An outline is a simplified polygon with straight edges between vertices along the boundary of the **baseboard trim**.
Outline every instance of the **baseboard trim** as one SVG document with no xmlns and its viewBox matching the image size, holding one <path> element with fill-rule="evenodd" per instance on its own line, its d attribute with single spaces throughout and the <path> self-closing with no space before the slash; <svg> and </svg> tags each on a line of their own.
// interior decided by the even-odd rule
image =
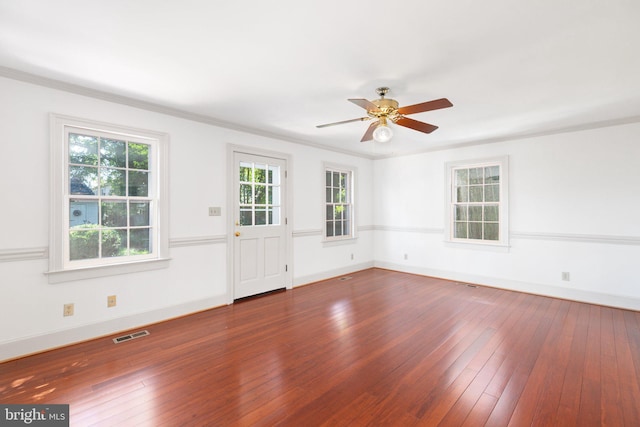
<svg viewBox="0 0 640 427">
<path fill-rule="evenodd" d="M 310 275 L 294 278 L 293 287 L 300 286 L 348 274 L 354 273 L 358 271 L 365 270 L 374 267 L 374 261 L 369 262 L 361 263 L 350 266 L 344 267 Z"/>
<path fill-rule="evenodd" d="M 548 285 L 491 277 L 476 275 L 412 266 L 402 265 L 390 262 L 376 261 L 374 267 L 414 274 L 479 285 L 526 293 L 610 307 L 640 311 L 640 299 L 627 296 L 606 294 L 575 289 L 571 289 Z"/>
<path fill-rule="evenodd" d="M 146 326 L 221 306 L 226 305 L 226 294 L 217 297 L 213 297 L 181 304 L 119 318 L 83 325 L 68 329 L 56 331 L 6 342 L 0 344 L 0 363 L 34 354 L 39 353 L 82 342 L 120 333 L 132 329 Z"/>
</svg>

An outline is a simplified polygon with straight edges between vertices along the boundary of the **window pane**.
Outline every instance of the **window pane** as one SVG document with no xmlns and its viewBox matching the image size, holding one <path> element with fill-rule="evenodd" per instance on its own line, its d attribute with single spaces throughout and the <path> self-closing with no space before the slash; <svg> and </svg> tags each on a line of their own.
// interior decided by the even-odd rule
<svg viewBox="0 0 640 427">
<path fill-rule="evenodd" d="M 98 201 L 94 200 L 71 199 L 70 201 L 69 222 L 69 227 L 76 227 L 88 224 L 98 224 Z"/>
<path fill-rule="evenodd" d="M 460 169 L 455 171 L 455 179 L 454 183 L 457 187 L 458 186 L 468 185 L 468 169 Z"/>
<path fill-rule="evenodd" d="M 332 189 L 330 188 L 326 188 L 326 192 L 325 197 L 327 203 L 331 203 L 332 201 Z"/>
<path fill-rule="evenodd" d="M 469 221 L 482 221 L 483 206 L 469 206 L 468 209 Z"/>
<path fill-rule="evenodd" d="M 325 173 L 326 181 L 325 186 L 327 187 L 331 187 L 331 181 L 332 173 L 330 171 L 326 171 Z"/>
<path fill-rule="evenodd" d="M 343 235 L 349 235 L 351 234 L 350 225 L 350 221 L 346 220 L 344 221 L 343 222 Z"/>
<path fill-rule="evenodd" d="M 483 186 L 472 186 L 470 187 L 469 188 L 469 202 L 475 203 L 482 202 L 483 200 Z"/>
<path fill-rule="evenodd" d="M 489 167 L 485 167 L 485 182 L 486 184 L 491 183 L 497 183 L 500 181 L 499 172 L 499 166 L 493 166 Z"/>
<path fill-rule="evenodd" d="M 98 137 L 69 133 L 69 162 L 72 163 L 98 166 Z"/>
<path fill-rule="evenodd" d="M 75 195 L 96 195 L 98 192 L 98 168 L 93 167 L 73 166 L 69 166 L 70 188 L 70 194 Z"/>
<path fill-rule="evenodd" d="M 129 193 L 128 195 L 132 197 L 147 197 L 149 194 L 148 182 L 149 180 L 149 172 L 133 171 L 129 171 L 128 174 L 129 178 L 129 182 L 128 187 Z"/>
<path fill-rule="evenodd" d="M 127 227 L 127 208 L 126 201 L 103 201 L 101 204 L 102 226 L 107 227 Z"/>
<path fill-rule="evenodd" d="M 326 233 L 327 237 L 332 237 L 334 236 L 333 227 L 333 221 L 326 221 Z"/>
<path fill-rule="evenodd" d="M 241 226 L 249 226 L 253 225 L 252 209 L 241 209 L 240 212 L 240 221 L 239 221 Z"/>
<path fill-rule="evenodd" d="M 340 199 L 340 192 L 339 188 L 333 188 L 332 191 L 332 202 L 335 203 L 339 203 Z"/>
<path fill-rule="evenodd" d="M 100 149 L 100 165 L 102 166 L 117 167 L 124 168 L 126 164 L 126 145 L 124 141 L 108 139 L 102 139 Z"/>
<path fill-rule="evenodd" d="M 469 234 L 468 238 L 481 240 L 482 238 L 482 232 L 483 224 L 479 222 L 478 223 L 472 222 L 470 223 L 469 224 Z"/>
<path fill-rule="evenodd" d="M 348 205 L 343 205 L 342 219 L 347 220 L 351 219 L 350 214 L 350 206 Z"/>
<path fill-rule="evenodd" d="M 98 258 L 99 252 L 99 232 L 96 228 L 90 229 L 86 229 L 89 227 L 96 227 L 94 226 L 84 226 L 82 227 L 72 229 L 69 234 L 70 252 L 70 260 L 93 259 Z"/>
<path fill-rule="evenodd" d="M 127 230 L 102 230 L 102 257 L 111 257 L 127 255 Z"/>
<path fill-rule="evenodd" d="M 125 175 L 125 171 L 120 169 L 104 168 L 100 168 L 100 194 L 104 196 L 106 195 L 113 196 L 126 196 Z"/>
<path fill-rule="evenodd" d="M 467 202 L 469 201 L 468 196 L 469 198 L 468 189 L 469 187 L 463 186 L 465 187 L 457 187 L 456 190 L 456 202 Z"/>
<path fill-rule="evenodd" d="M 495 184 L 493 185 L 488 185 L 484 187 L 485 191 L 485 201 L 488 202 L 495 202 L 499 201 L 499 184 Z"/>
<path fill-rule="evenodd" d="M 132 169 L 149 170 L 149 163 L 150 145 L 146 144 L 136 143 L 131 143 L 131 141 L 128 145 L 128 167 Z"/>
<path fill-rule="evenodd" d="M 343 219 L 344 209 L 344 205 L 335 205 L 334 208 L 334 218 L 337 219 Z"/>
<path fill-rule="evenodd" d="M 326 208 L 326 220 L 333 220 L 334 218 L 334 206 L 332 205 L 327 205 Z"/>
<path fill-rule="evenodd" d="M 479 184 L 483 184 L 483 168 L 471 168 L 473 169 L 469 169 L 469 183 L 470 185 Z"/>
<path fill-rule="evenodd" d="M 455 224 L 454 237 L 457 238 L 468 238 L 467 229 L 467 224 L 469 223 L 463 222 L 456 222 Z"/>
<path fill-rule="evenodd" d="M 152 229 L 146 228 L 140 229 L 134 229 L 130 231 L 130 255 L 146 254 L 152 251 L 150 235 Z"/>
<path fill-rule="evenodd" d="M 146 226 L 150 225 L 149 219 L 150 207 L 150 202 L 131 202 L 130 207 L 129 218 L 130 226 L 134 227 L 137 226 Z"/>
<path fill-rule="evenodd" d="M 338 187 L 340 182 L 340 173 L 338 172 L 333 172 L 333 181 L 332 185 L 335 187 Z"/>
<path fill-rule="evenodd" d="M 485 223 L 484 227 L 485 227 L 484 239 L 487 240 L 499 240 L 499 225 L 494 223 Z"/>
<path fill-rule="evenodd" d="M 342 225 L 342 221 L 335 221 L 335 231 L 334 235 L 337 236 L 342 236 L 343 234 Z"/>
<path fill-rule="evenodd" d="M 490 205 L 484 207 L 484 221 L 495 221 L 495 222 L 499 221 L 499 207 L 496 205 Z"/>
<path fill-rule="evenodd" d="M 468 219 L 468 207 L 465 205 L 456 205 L 455 208 L 455 220 L 458 221 L 467 221 Z"/>
</svg>

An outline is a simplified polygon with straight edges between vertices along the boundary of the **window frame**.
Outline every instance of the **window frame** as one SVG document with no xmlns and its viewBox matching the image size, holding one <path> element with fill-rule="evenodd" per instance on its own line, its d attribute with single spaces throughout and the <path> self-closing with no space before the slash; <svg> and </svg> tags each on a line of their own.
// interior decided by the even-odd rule
<svg viewBox="0 0 640 427">
<path fill-rule="evenodd" d="M 484 247 L 489 248 L 509 248 L 509 197 L 508 185 L 509 177 L 508 156 L 501 156 L 492 158 L 472 160 L 466 160 L 450 162 L 446 163 L 445 170 L 445 181 L 446 185 L 445 192 L 446 197 L 445 208 L 445 216 L 447 225 L 445 228 L 445 242 L 458 245 L 470 245 L 473 247 L 480 248 Z M 483 168 L 498 166 L 500 171 L 499 188 L 498 214 L 499 240 L 488 240 L 465 238 L 456 238 L 454 231 L 456 214 L 455 209 L 456 204 L 455 195 L 456 190 L 454 174 L 456 170 L 463 169 Z M 487 204 L 493 204 L 496 202 L 483 202 L 478 204 L 483 207 Z"/>
<path fill-rule="evenodd" d="M 168 219 L 168 134 L 51 113 L 50 118 L 50 225 L 49 270 L 47 274 L 50 283 L 55 283 L 165 268 L 168 266 L 169 254 Z M 152 249 L 151 254 L 71 261 L 69 253 L 69 201 L 74 198 L 82 198 L 82 195 L 71 195 L 69 189 L 69 146 L 68 133 L 83 133 L 91 135 L 100 135 L 151 145 L 151 152 L 149 170 L 151 174 L 149 185 L 151 203 L 155 206 L 150 214 Z M 137 200 L 126 195 L 125 200 Z"/>
<path fill-rule="evenodd" d="M 329 163 L 325 163 L 323 169 L 322 183 L 323 183 L 322 191 L 323 203 L 323 241 L 327 243 L 330 242 L 337 242 L 351 240 L 357 238 L 356 228 L 355 213 L 356 208 L 355 203 L 356 197 L 355 193 L 356 177 L 357 172 L 356 168 L 347 166 Z M 335 204 L 327 201 L 326 192 L 327 188 L 326 175 L 328 171 L 347 174 L 347 182 L 349 187 L 347 190 L 347 202 L 342 204 L 349 206 L 349 221 L 351 225 L 349 234 L 345 234 L 338 236 L 328 236 L 327 221 L 328 223 L 327 212 L 327 208 L 329 204 Z"/>
</svg>

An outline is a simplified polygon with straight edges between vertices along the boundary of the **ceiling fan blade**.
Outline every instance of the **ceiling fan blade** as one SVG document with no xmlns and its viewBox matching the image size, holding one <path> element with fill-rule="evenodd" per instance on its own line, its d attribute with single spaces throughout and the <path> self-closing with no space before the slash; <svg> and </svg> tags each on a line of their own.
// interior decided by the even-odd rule
<svg viewBox="0 0 640 427">
<path fill-rule="evenodd" d="M 453 105 L 448 99 L 444 98 L 426 102 L 398 108 L 398 113 L 404 115 L 409 114 L 413 114 L 422 112 L 435 110 L 445 108 L 452 107 Z"/>
<path fill-rule="evenodd" d="M 436 130 L 438 126 L 433 125 L 408 118 L 404 117 L 397 120 L 396 123 L 398 125 L 416 130 L 425 133 L 430 133 Z"/>
<path fill-rule="evenodd" d="M 368 111 L 377 111 L 379 110 L 378 106 L 371 102 L 366 99 L 349 99 L 347 100 L 367 110 Z"/>
<path fill-rule="evenodd" d="M 361 140 L 361 142 L 365 142 L 373 139 L 373 133 L 377 126 L 378 126 L 378 121 L 371 123 Z"/>
<path fill-rule="evenodd" d="M 370 120 L 370 117 L 362 117 L 360 118 L 331 123 L 319 125 L 315 126 L 318 128 L 321 128 L 333 126 L 348 123 L 359 121 L 363 121 Z"/>
</svg>

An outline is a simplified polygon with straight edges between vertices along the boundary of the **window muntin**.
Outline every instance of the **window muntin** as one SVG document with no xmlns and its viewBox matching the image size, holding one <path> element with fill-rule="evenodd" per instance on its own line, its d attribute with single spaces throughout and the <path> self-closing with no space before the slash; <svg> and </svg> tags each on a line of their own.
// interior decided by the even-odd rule
<svg viewBox="0 0 640 427">
<path fill-rule="evenodd" d="M 509 193 L 508 185 L 509 169 L 509 156 L 496 157 L 474 160 L 464 160 L 449 162 L 445 165 L 446 200 L 445 215 L 448 225 L 445 229 L 445 240 L 453 244 L 472 245 L 476 247 L 497 248 L 508 248 L 509 242 L 509 205 L 508 201 Z"/>
<path fill-rule="evenodd" d="M 239 171 L 239 226 L 258 226 L 281 225 L 281 197 L 280 166 L 250 162 L 240 162 Z"/>
<path fill-rule="evenodd" d="M 151 144 L 133 141 L 117 136 L 80 129 L 67 128 L 65 138 L 68 144 L 67 175 L 68 186 L 66 198 L 69 214 L 67 241 L 69 263 L 82 260 L 101 260 L 117 257 L 134 257 L 153 253 L 153 240 L 154 226 L 151 221 L 155 203 L 150 191 L 149 184 L 154 177 L 150 168 L 153 150 Z"/>
<path fill-rule="evenodd" d="M 332 240 L 351 238 L 354 236 L 353 212 L 353 172 L 349 170 L 341 170 L 330 168 L 325 168 L 325 239 Z"/>
<path fill-rule="evenodd" d="M 452 169 L 453 179 L 452 211 L 453 223 L 452 238 L 483 241 L 491 241 L 495 242 L 500 240 L 500 165 L 487 165 L 485 166 L 463 167 L 456 167 Z"/>
</svg>

